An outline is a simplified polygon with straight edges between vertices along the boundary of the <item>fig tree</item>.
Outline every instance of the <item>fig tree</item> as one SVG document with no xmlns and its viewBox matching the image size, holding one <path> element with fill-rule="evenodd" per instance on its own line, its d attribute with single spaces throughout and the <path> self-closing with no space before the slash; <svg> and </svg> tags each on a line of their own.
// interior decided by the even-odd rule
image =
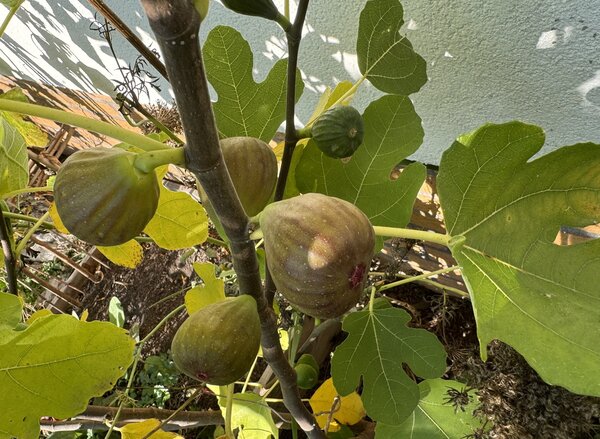
<svg viewBox="0 0 600 439">
<path fill-rule="evenodd" d="M 368 270 L 374 253 L 375 235 L 370 221 L 360 209 L 345 200 L 316 193 L 311 193 L 270 204 L 259 216 L 260 227 L 263 233 L 267 264 L 277 289 L 291 304 L 304 313 L 319 318 L 332 318 L 342 315 L 358 302 L 366 283 Z"/>
</svg>

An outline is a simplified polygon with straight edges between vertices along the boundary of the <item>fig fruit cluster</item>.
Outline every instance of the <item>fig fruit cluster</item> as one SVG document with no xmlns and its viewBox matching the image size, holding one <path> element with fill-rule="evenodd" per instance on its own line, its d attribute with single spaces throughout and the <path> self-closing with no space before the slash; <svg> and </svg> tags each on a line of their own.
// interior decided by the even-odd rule
<svg viewBox="0 0 600 439">
<path fill-rule="evenodd" d="M 241 377 L 250 369 L 259 350 L 261 333 L 260 324 L 255 301 L 251 296 L 241 295 L 208 305 L 195 312 L 185 320 L 176 333 L 172 341 L 171 348 L 174 363 L 179 370 L 194 379 L 213 385 L 228 385 Z"/>
<path fill-rule="evenodd" d="M 367 275 L 374 252 L 375 238 L 373 227 L 364 213 L 353 204 L 338 198 L 316 193 L 310 193 L 267 205 L 259 217 L 260 227 L 263 233 L 267 264 L 277 290 L 295 307 L 306 314 L 319 318 L 331 318 L 340 316 L 354 306 L 359 300 L 367 281 Z"/>
<path fill-rule="evenodd" d="M 54 186 L 54 196 L 58 213 L 67 230 L 80 239 L 94 245 L 105 246 L 119 245 L 132 239 L 140 234 L 153 216 L 158 206 L 159 192 L 159 183 L 155 172 L 143 172 L 133 165 L 138 154 L 119 148 L 114 148 L 92 148 L 79 151 L 69 157 L 58 171 Z"/>
</svg>

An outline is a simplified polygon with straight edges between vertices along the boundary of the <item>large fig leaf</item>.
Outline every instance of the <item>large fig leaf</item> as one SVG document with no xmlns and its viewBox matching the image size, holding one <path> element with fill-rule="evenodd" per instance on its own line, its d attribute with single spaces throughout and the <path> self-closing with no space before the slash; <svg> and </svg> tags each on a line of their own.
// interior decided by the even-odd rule
<svg viewBox="0 0 600 439">
<path fill-rule="evenodd" d="M 344 199 L 358 206 L 370 219 L 373 224 L 394 227 L 404 227 L 410 219 L 415 198 L 425 178 L 426 172 L 425 167 L 418 162 L 405 167 L 397 180 L 391 180 L 390 174 L 395 165 L 417 150 L 423 139 L 421 121 L 409 99 L 404 96 L 387 95 L 373 102 L 368 106 L 363 115 L 365 130 L 364 142 L 348 162 L 326 157 L 311 140 L 304 150 L 295 171 L 297 188 L 302 192 L 318 192 Z"/>
<path fill-rule="evenodd" d="M 359 68 L 361 72 L 376 88 L 387 93 L 404 95 L 408 95 L 417 91 L 425 84 L 427 80 L 425 60 L 413 50 L 412 45 L 408 39 L 400 34 L 399 30 L 403 23 L 403 10 L 399 0 L 368 0 L 360 16 L 357 46 L 357 52 Z"/>
<path fill-rule="evenodd" d="M 567 247 L 552 243 L 561 226 L 583 226 L 600 221 L 600 145 L 588 143 L 564 147 L 535 160 L 527 161 L 543 147 L 545 137 L 541 128 L 517 122 L 498 125 L 489 124 L 459 138 L 443 155 L 438 180 L 439 193 L 453 254 L 460 264 L 471 296 L 476 318 L 482 357 L 486 358 L 486 346 L 492 339 L 499 339 L 513 346 L 548 383 L 562 386 L 576 393 L 600 396 L 600 290 L 597 283 L 600 270 L 600 239 Z"/>
<path fill-rule="evenodd" d="M 226 26 L 216 26 L 209 34 L 203 48 L 203 54 L 208 79 L 218 94 L 218 99 L 213 106 L 219 132 L 226 137 L 247 136 L 259 138 L 266 142 L 270 141 L 285 118 L 286 75 L 287 61 L 282 59 L 275 64 L 264 81 L 258 85 L 253 78 L 253 54 L 248 43 L 237 30 Z M 296 101 L 301 96 L 304 85 L 297 70 L 296 91 Z"/>
<path fill-rule="evenodd" d="M 402 424 L 394 426 L 378 423 L 376 427 L 376 439 L 393 439 L 400 438 L 423 439 L 435 439 L 466 438 L 482 427 L 481 419 L 473 416 L 473 412 L 478 405 L 475 390 L 466 390 L 464 384 L 456 381 L 439 379 L 423 380 L 418 386 L 420 391 L 420 398 L 417 408 Z M 464 405 L 452 405 L 448 392 L 453 390 L 466 393 L 469 397 L 469 402 Z"/>
<path fill-rule="evenodd" d="M 392 307 L 383 298 L 373 308 L 349 314 L 343 321 L 343 329 L 349 333 L 348 337 L 335 351 L 332 362 L 332 375 L 335 387 L 344 396 L 356 390 L 362 376 L 363 387 L 362 398 L 367 413 L 372 419 L 391 425 L 399 425 L 415 410 L 419 400 L 419 390 L 416 383 L 406 373 L 403 367 L 403 362 L 407 364 L 416 375 L 423 378 L 438 378 L 444 373 L 446 366 L 446 354 L 444 348 L 435 335 L 423 329 L 410 328 L 406 326 L 411 316 L 404 310 Z"/>
<path fill-rule="evenodd" d="M 17 129 L 3 118 L 0 118 L 0 195 L 27 187 L 29 177 L 28 168 L 28 160 L 26 144 L 24 139 Z"/>
<path fill-rule="evenodd" d="M 101 395 L 113 387 L 117 379 L 123 375 L 133 359 L 134 342 L 125 331 L 107 322 L 83 322 L 66 315 L 54 315 L 35 319 L 25 330 L 16 331 L 0 327 L 0 408 L 0 439 L 38 437 L 40 416 L 49 416 L 63 419 L 76 415 L 84 410 L 90 398 Z"/>
</svg>

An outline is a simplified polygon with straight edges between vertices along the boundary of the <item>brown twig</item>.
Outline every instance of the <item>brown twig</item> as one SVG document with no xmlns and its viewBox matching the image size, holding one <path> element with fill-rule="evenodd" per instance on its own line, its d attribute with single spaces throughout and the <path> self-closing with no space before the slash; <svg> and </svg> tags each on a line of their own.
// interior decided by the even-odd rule
<svg viewBox="0 0 600 439">
<path fill-rule="evenodd" d="M 254 244 L 248 237 L 248 219 L 239 201 L 221 154 L 198 38 L 200 19 L 192 3 L 188 0 L 141 0 L 163 54 L 181 117 L 187 143 L 185 147 L 187 168 L 194 173 L 203 187 L 222 224 L 230 243 L 234 268 L 237 273 L 240 291 L 255 298 L 261 323 L 263 355 L 280 379 L 285 406 L 310 438 L 325 438 L 324 434 L 318 427 L 314 418 L 301 401 L 296 382 L 296 375 L 284 355 L 279 342 L 276 319 L 273 309 L 269 306 L 263 293 Z"/>
<path fill-rule="evenodd" d="M 122 35 L 140 54 L 146 58 L 151 65 L 168 81 L 167 71 L 163 63 L 158 58 L 130 29 L 104 2 L 103 0 L 88 0 L 88 2 L 98 10 L 105 18 L 109 22 L 119 31 Z"/>
<path fill-rule="evenodd" d="M 40 423 L 41 429 L 47 431 L 73 431 L 82 429 L 109 430 L 106 421 L 114 417 L 118 409 L 116 407 L 88 406 L 85 412 L 69 420 L 55 420 L 43 419 Z M 208 411 L 187 411 L 178 413 L 166 423 L 161 426 L 163 430 L 170 431 L 210 425 L 223 425 L 224 421 L 220 411 L 206 410 Z M 119 427 L 131 423 L 142 422 L 149 419 L 167 420 L 175 411 L 155 408 L 123 408 L 120 415 L 120 420 L 115 424 Z"/>
</svg>

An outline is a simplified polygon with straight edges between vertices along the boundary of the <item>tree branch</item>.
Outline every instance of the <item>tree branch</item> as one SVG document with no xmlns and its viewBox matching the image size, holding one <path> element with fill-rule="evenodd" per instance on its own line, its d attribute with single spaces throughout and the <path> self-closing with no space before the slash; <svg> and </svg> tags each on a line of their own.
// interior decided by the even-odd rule
<svg viewBox="0 0 600 439">
<path fill-rule="evenodd" d="M 85 412 L 69 420 L 60 421 L 47 419 L 42 419 L 40 423 L 41 429 L 47 431 L 74 431 L 83 429 L 108 430 L 107 420 L 115 417 L 118 407 L 88 406 Z M 170 431 L 210 425 L 223 425 L 223 418 L 220 411 L 187 411 L 176 414 L 170 421 L 161 426 L 163 430 Z M 155 408 L 122 408 L 119 421 L 115 424 L 118 428 L 127 424 L 141 422 L 150 419 L 157 419 L 161 421 L 172 415 L 175 411 Z"/>
<path fill-rule="evenodd" d="M 324 433 L 319 429 L 313 416 L 302 403 L 296 384 L 295 372 L 286 359 L 279 343 L 276 318 L 263 293 L 254 245 L 248 235 L 248 219 L 240 203 L 223 160 L 211 105 L 198 39 L 200 19 L 190 0 L 141 0 L 154 33 L 161 48 L 180 114 L 187 142 L 185 146 L 187 168 L 195 174 L 206 193 L 223 226 L 230 243 L 234 268 L 237 274 L 240 290 L 243 294 L 249 294 L 255 298 L 261 322 L 261 341 L 264 358 L 268 361 L 280 380 L 285 405 L 303 430 L 312 438 L 325 438 Z"/>
</svg>

